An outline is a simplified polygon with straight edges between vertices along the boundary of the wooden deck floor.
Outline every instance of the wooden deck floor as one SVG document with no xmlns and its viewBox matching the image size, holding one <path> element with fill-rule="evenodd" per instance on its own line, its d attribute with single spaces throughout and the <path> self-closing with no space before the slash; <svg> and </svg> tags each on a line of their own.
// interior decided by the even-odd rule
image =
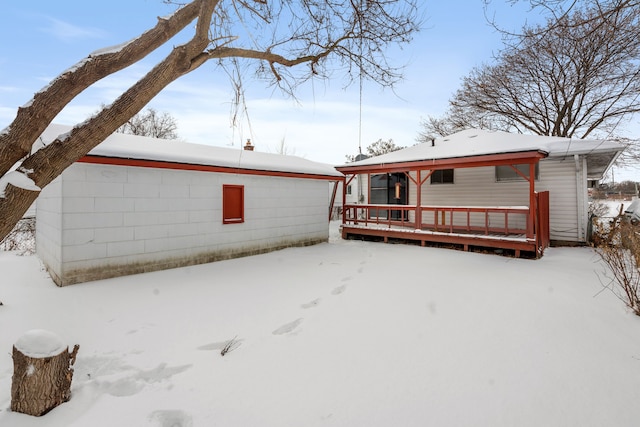
<svg viewBox="0 0 640 427">
<path fill-rule="evenodd" d="M 354 224 L 343 224 L 341 230 L 343 239 L 356 238 L 376 238 L 388 243 L 390 239 L 396 240 L 417 241 L 423 246 L 430 244 L 453 246 L 466 251 L 474 249 L 500 249 L 512 251 L 516 257 L 521 257 L 525 252 L 527 257 L 537 257 L 537 247 L 535 239 L 528 239 L 522 234 L 503 235 L 497 234 L 487 234 L 468 232 L 447 232 L 424 229 L 417 229 L 409 227 L 391 226 L 370 223 L 366 225 Z"/>
</svg>

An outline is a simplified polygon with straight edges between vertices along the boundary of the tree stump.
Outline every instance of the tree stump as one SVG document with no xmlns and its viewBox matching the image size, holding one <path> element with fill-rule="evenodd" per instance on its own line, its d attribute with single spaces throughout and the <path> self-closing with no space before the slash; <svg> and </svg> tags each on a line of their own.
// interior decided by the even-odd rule
<svg viewBox="0 0 640 427">
<path fill-rule="evenodd" d="M 56 334 L 43 330 L 31 330 L 20 337 L 13 347 L 13 353 L 14 373 L 12 378 L 11 397 L 11 410 L 35 416 L 42 416 L 59 405 L 69 400 L 71 395 L 70 390 L 73 373 L 72 366 L 75 361 L 79 346 L 75 345 L 71 353 L 68 348 Z"/>
</svg>

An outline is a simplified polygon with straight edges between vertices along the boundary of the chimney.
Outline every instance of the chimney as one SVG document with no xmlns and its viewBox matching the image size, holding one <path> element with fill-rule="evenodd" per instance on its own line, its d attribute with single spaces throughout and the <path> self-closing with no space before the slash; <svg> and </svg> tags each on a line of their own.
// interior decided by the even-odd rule
<svg viewBox="0 0 640 427">
<path fill-rule="evenodd" d="M 247 139 L 247 141 L 244 147 L 244 150 L 251 151 L 255 150 L 254 149 L 254 147 L 251 142 L 250 139 Z"/>
</svg>

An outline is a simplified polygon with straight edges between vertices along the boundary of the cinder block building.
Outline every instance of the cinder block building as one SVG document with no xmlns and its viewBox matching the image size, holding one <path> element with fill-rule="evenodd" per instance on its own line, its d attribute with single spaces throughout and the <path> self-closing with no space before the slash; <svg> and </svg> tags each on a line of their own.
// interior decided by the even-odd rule
<svg viewBox="0 0 640 427">
<path fill-rule="evenodd" d="M 332 187 L 343 181 L 343 175 L 331 166 L 296 157 L 245 150 L 190 144 L 115 133 L 67 170 L 43 190 L 37 201 L 36 245 L 38 254 L 55 282 L 60 286 L 94 280 L 196 264 L 267 252 L 287 247 L 316 244 L 328 240 Z M 65 126 L 51 125 L 43 135 L 44 144 L 71 129 Z"/>
</svg>

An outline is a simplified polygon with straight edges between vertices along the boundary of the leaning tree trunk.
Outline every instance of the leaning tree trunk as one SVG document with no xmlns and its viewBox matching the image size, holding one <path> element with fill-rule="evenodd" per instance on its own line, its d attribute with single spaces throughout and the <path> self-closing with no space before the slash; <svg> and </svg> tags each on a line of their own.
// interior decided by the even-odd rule
<svg viewBox="0 0 640 427">
<path fill-rule="evenodd" d="M 216 57 L 233 55 L 236 51 L 223 50 L 219 56 L 209 53 L 205 50 L 210 43 L 208 33 L 212 15 L 219 1 L 196 0 L 189 5 L 190 13 L 176 13 L 169 18 L 172 29 L 183 28 L 199 16 L 194 37 L 185 44 L 174 47 L 167 57 L 113 102 L 91 118 L 76 127 L 68 134 L 62 135 L 52 142 L 25 158 L 18 170 L 33 181 L 37 187 L 44 188 L 68 167 L 95 147 L 138 112 L 158 93 L 177 78 L 196 69 L 209 59 Z M 5 196 L 0 198 L 0 240 L 6 237 L 31 204 L 37 198 L 38 193 L 10 185 L 5 190 Z M 0 133 L 0 177 L 4 176 L 12 164 L 24 154 L 24 150 L 19 150 L 18 142 L 9 138 L 12 126 L 8 128 L 9 132 Z M 74 78 L 92 80 L 96 75 L 118 71 L 119 64 L 110 68 L 97 70 L 91 67 L 80 67 L 78 73 Z M 58 95 L 50 88 L 38 93 L 38 100 L 42 100 L 45 105 L 57 102 Z M 147 46 L 137 39 L 126 46 L 125 50 L 143 47 L 143 53 L 149 53 Z M 26 110 L 21 110 L 16 120 L 21 119 Z M 16 140 L 20 141 L 20 135 L 14 135 Z M 28 139 L 37 138 L 31 134 Z"/>
<path fill-rule="evenodd" d="M 33 99 L 24 106 L 19 108 L 16 118 L 0 135 L 0 176 L 4 175 L 12 166 L 30 153 L 33 144 L 49 124 L 67 104 L 83 91 L 98 81 L 137 62 L 161 46 L 182 30 L 198 16 L 202 0 L 187 3 L 169 18 L 159 18 L 156 25 L 119 49 L 108 49 L 93 53 L 65 71 L 42 90 L 34 95 Z"/>
<path fill-rule="evenodd" d="M 35 201 L 39 192 L 25 189 L 8 184 L 4 192 L 4 197 L 0 197 L 0 242 L 11 232 L 19 220 L 23 218 L 24 214 Z"/>
<path fill-rule="evenodd" d="M 12 379 L 11 396 L 11 411 L 37 416 L 41 416 L 70 399 L 71 394 L 70 390 L 73 373 L 73 367 L 79 347 L 75 345 L 71 353 L 56 335 L 47 331 L 33 330 L 23 335 L 13 347 L 14 374 Z"/>
</svg>

